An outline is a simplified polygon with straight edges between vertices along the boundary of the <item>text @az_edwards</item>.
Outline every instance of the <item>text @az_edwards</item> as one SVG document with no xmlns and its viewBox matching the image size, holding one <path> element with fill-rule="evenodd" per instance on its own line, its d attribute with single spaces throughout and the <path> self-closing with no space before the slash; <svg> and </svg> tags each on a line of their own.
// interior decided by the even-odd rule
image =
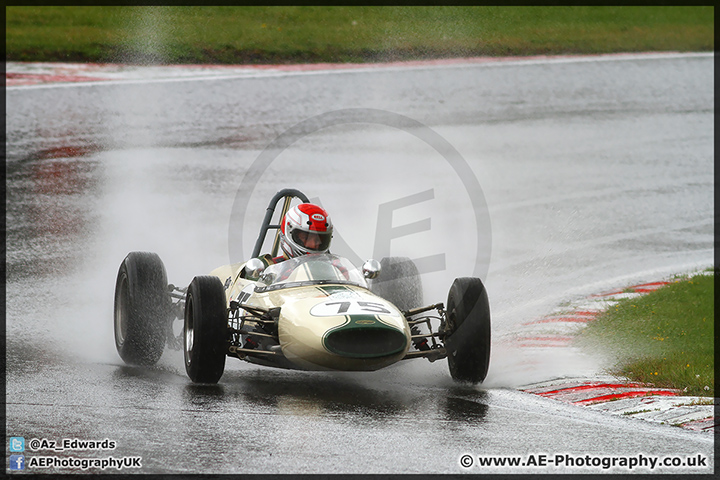
<svg viewBox="0 0 720 480">
<path fill-rule="evenodd" d="M 28 442 L 28 449 L 35 452 L 40 451 L 54 451 L 58 452 L 67 451 L 88 451 L 92 450 L 99 451 L 115 450 L 117 446 L 117 442 L 109 439 L 99 440 L 86 440 L 74 438 L 67 438 L 59 441 L 45 438 L 40 439 L 34 438 Z"/>
</svg>

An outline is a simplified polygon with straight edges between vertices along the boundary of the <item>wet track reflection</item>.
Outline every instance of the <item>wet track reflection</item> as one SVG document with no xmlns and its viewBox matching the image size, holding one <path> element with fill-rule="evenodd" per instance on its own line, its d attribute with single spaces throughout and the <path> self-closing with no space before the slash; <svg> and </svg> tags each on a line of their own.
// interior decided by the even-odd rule
<svg viewBox="0 0 720 480">
<path fill-rule="evenodd" d="M 419 409 L 423 411 L 427 419 L 474 424 L 482 422 L 487 413 L 488 393 L 473 386 L 451 385 L 445 390 L 434 390 L 435 394 L 428 400 L 424 387 L 416 386 L 409 389 L 405 387 L 393 388 L 381 379 L 365 378 L 363 382 L 332 374 L 277 371 L 266 368 L 227 372 L 221 383 L 216 385 L 186 383 L 181 389 L 179 409 L 185 411 L 228 412 L 249 404 L 254 412 L 264 411 L 274 415 L 287 415 L 310 418 L 331 419 L 349 424 L 356 422 L 383 422 L 402 417 L 414 417 Z M 113 381 L 121 388 L 125 387 L 132 388 L 139 381 L 148 383 L 183 383 L 182 378 L 161 369 L 151 369 L 140 367 L 120 366 L 113 372 Z"/>
<path fill-rule="evenodd" d="M 563 452 L 613 454 L 619 449 L 646 452 L 652 442 L 654 454 L 702 451 L 712 446 L 712 439 L 657 425 L 648 425 L 564 405 L 545 399 L 505 389 L 486 389 L 453 383 L 433 374 L 423 381 L 401 368 L 391 375 L 374 373 L 352 376 L 330 373 L 285 371 L 254 367 L 230 369 L 218 385 L 192 385 L 175 366 L 179 358 L 165 358 L 158 367 L 144 368 L 113 364 L 90 364 L 29 349 L 22 355 L 12 350 L 14 357 L 32 356 L 30 360 L 12 365 L 8 407 L 10 418 L 24 418 L 23 426 L 13 424 L 13 431 L 31 438 L 108 438 L 118 443 L 115 456 L 143 456 L 143 473 L 195 472 L 199 463 L 222 460 L 222 472 L 271 472 L 296 471 L 326 473 L 329 465 L 347 472 L 367 473 L 394 470 L 421 473 L 456 470 L 460 454 L 491 452 L 496 455 Z M 29 397 L 21 385 L 43 385 Z M 50 452 L 66 458 L 74 452 Z"/>
<path fill-rule="evenodd" d="M 228 376 L 226 382 L 232 382 L 231 387 L 226 383 L 220 386 L 189 385 L 186 389 L 189 402 L 204 405 L 210 408 L 214 406 L 221 408 L 232 402 L 248 403 L 271 409 L 280 413 L 286 412 L 299 416 L 339 418 L 346 422 L 363 421 L 385 421 L 410 414 L 412 410 L 428 400 L 424 393 L 404 390 L 382 390 L 345 379 L 329 378 L 319 378 L 313 375 L 295 373 L 290 375 L 269 371 L 258 371 L 236 377 Z M 434 397 L 431 405 L 423 404 L 423 411 L 432 412 L 431 417 L 449 421 L 481 421 L 487 410 L 486 393 L 469 387 L 451 387 L 446 396 Z"/>
</svg>

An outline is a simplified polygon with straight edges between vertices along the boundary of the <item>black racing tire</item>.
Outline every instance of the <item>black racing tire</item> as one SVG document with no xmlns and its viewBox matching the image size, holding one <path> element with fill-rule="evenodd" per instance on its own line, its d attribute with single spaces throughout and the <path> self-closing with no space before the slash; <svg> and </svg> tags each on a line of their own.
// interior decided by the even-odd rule
<svg viewBox="0 0 720 480">
<path fill-rule="evenodd" d="M 116 281 L 114 301 L 114 333 L 117 351 L 125 363 L 132 365 L 153 366 L 162 356 L 167 336 L 167 329 L 170 325 L 171 300 L 168 289 L 167 276 L 163 263 L 157 254 L 148 252 L 131 252 L 124 259 L 119 269 Z"/>
<path fill-rule="evenodd" d="M 489 304 L 486 290 L 481 280 L 477 278 L 468 277 L 456 278 L 450 289 L 446 308 L 447 322 L 446 329 L 449 333 L 444 342 L 448 352 L 448 363 L 451 376 L 454 380 L 476 384 L 481 382 L 485 379 L 489 366 L 491 338 L 491 325 Z"/>
<path fill-rule="evenodd" d="M 423 305 L 423 294 L 422 283 L 418 269 L 414 262 L 406 257 L 386 257 L 381 260 L 381 271 L 377 278 L 372 280 L 371 291 L 375 294 L 389 301 L 403 312 Z"/>
<path fill-rule="evenodd" d="M 184 360 L 187 374 L 194 383 L 217 383 L 223 374 L 228 346 L 228 318 L 225 291 L 219 278 L 214 276 L 197 276 L 192 281 L 187 291 L 184 320 Z"/>
</svg>

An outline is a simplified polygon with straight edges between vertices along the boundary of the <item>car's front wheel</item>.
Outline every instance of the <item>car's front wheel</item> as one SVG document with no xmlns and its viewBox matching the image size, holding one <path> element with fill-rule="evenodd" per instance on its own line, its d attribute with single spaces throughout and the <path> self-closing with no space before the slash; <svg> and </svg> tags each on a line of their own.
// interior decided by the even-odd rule
<svg viewBox="0 0 720 480">
<path fill-rule="evenodd" d="M 452 378 L 456 380 L 477 383 L 481 382 L 485 379 L 489 367 L 490 353 L 490 309 L 486 290 L 480 279 L 470 277 L 456 278 L 449 292 L 446 310 L 446 330 L 448 334 L 445 341 L 445 345 L 448 351 L 448 364 Z"/>
<path fill-rule="evenodd" d="M 186 371 L 191 380 L 196 383 L 217 383 L 223 374 L 228 345 L 228 336 L 227 309 L 224 288 L 219 278 L 212 276 L 197 276 L 192 281 L 187 291 L 184 320 L 184 355 Z"/>
</svg>

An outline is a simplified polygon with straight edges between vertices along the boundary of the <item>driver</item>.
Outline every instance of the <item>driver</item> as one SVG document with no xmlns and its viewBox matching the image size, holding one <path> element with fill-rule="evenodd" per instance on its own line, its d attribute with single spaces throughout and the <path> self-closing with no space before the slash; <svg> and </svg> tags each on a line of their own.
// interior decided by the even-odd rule
<svg viewBox="0 0 720 480">
<path fill-rule="evenodd" d="M 332 222 L 327 212 L 320 206 L 309 203 L 304 203 L 292 207 L 282 218 L 280 228 L 280 246 L 284 254 L 274 258 L 267 254 L 258 258 L 267 266 L 281 262 L 285 260 L 307 254 L 327 253 L 330 246 L 333 230 Z"/>
</svg>

